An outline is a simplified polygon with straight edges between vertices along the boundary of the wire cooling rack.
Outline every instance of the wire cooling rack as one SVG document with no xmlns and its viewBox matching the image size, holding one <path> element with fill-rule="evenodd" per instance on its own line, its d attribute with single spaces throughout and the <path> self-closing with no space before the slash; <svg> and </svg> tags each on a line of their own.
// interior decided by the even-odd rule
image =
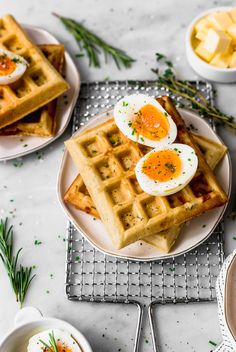
<svg viewBox="0 0 236 352">
<path fill-rule="evenodd" d="M 154 351 L 157 352 L 155 333 L 156 328 L 153 322 L 153 307 L 158 304 L 199 302 L 216 300 L 215 283 L 224 258 L 223 243 L 223 222 L 221 222 L 208 240 L 194 250 L 175 258 L 153 262 L 137 262 L 120 259 L 105 255 L 93 248 L 69 222 L 67 233 L 68 242 L 67 249 L 66 274 L 66 292 L 69 299 L 83 301 L 136 304 L 139 311 L 134 347 L 133 351 L 137 352 L 141 328 L 142 315 L 144 306 L 148 306 L 149 315 Z M 153 96 L 168 95 L 181 107 L 183 98 L 172 94 L 167 90 L 157 86 L 156 82 L 150 81 L 105 81 L 82 84 L 81 91 L 74 113 L 72 133 L 86 123 L 89 119 L 102 111 L 109 110 L 122 96 L 138 92 Z M 200 81 L 192 82 L 213 105 L 213 93 L 212 86 L 208 83 Z M 214 129 L 214 123 L 210 121 Z M 76 260 L 79 256 L 80 260 Z"/>
</svg>

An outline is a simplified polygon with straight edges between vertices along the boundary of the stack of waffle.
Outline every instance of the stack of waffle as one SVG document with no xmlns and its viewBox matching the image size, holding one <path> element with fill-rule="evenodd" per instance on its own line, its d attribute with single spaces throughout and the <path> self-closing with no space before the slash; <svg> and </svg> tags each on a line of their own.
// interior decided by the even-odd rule
<svg viewBox="0 0 236 352">
<path fill-rule="evenodd" d="M 188 131 L 183 120 L 174 106 L 170 98 L 162 97 L 157 100 L 173 118 L 178 130 L 177 141 L 191 146 L 197 154 L 199 163 L 198 169 L 192 181 L 183 189 L 177 193 L 166 197 L 150 196 L 141 189 L 136 178 L 134 169 L 138 160 L 151 149 L 128 140 L 119 130 L 113 119 L 107 121 L 67 141 L 66 146 L 79 169 L 80 173 L 65 194 L 65 201 L 75 207 L 100 218 L 106 227 L 115 247 L 119 249 L 141 239 L 166 252 L 170 250 L 180 233 L 182 225 L 188 220 L 216 207 L 223 205 L 227 202 L 227 197 L 215 177 L 212 171 L 226 152 L 226 147 L 200 136 L 192 134 Z"/>
<path fill-rule="evenodd" d="M 64 49 L 63 45 L 44 45 L 36 46 L 12 16 L 8 15 L 0 19 L 0 48 L 6 49 L 25 58 L 28 63 L 28 67 L 25 73 L 20 79 L 13 83 L 5 86 L 0 86 L 0 135 L 6 136 L 17 135 L 50 136 L 54 136 L 56 129 L 56 98 L 69 88 L 68 83 L 61 77 L 64 63 Z"/>
</svg>

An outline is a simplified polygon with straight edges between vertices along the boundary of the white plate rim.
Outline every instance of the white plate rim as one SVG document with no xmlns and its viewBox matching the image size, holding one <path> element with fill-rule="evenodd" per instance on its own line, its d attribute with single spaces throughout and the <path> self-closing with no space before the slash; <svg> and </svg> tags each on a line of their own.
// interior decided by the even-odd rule
<svg viewBox="0 0 236 352">
<path fill-rule="evenodd" d="M 78 225 L 66 206 L 61 193 L 61 182 L 62 176 L 64 169 L 63 167 L 68 156 L 70 157 L 68 152 L 65 148 L 62 158 L 58 174 L 57 181 L 57 197 L 62 208 L 68 219 L 73 225 L 80 234 L 96 249 L 104 254 L 120 259 L 138 262 L 151 262 L 173 258 L 180 256 L 192 250 L 200 245 L 206 241 L 214 231 L 217 226 L 223 217 L 223 216 L 228 205 L 228 202 L 223 206 L 221 212 L 218 217 L 214 225 L 205 237 L 193 245 L 186 249 L 174 254 L 170 253 L 163 254 L 159 257 L 142 258 L 133 256 L 115 254 L 101 248 L 89 238 L 82 228 Z M 232 165 L 230 155 L 228 149 L 224 157 L 227 158 L 229 179 L 229 187 L 226 193 L 229 199 L 230 198 L 232 185 Z M 193 111 L 188 109 L 178 108 L 179 112 L 187 112 L 192 114 L 196 116 L 197 118 L 202 120 L 202 123 L 208 125 L 212 130 L 216 138 L 223 144 L 225 143 L 223 141 L 212 128 L 209 123 Z M 80 133 L 81 129 L 85 130 L 88 123 L 97 118 L 101 115 L 102 116 L 105 114 L 110 112 L 112 110 L 109 110 L 94 116 L 88 120 L 86 124 L 82 126 L 76 130 L 70 138 L 75 136 Z"/>
<path fill-rule="evenodd" d="M 74 91 L 73 97 L 68 107 L 69 110 L 68 117 L 61 130 L 54 136 L 50 137 L 46 140 L 41 145 L 34 147 L 28 149 L 28 150 L 17 153 L 13 155 L 4 157 L 0 157 L 0 161 L 4 161 L 11 160 L 25 156 L 42 149 L 44 148 L 56 140 L 64 133 L 70 122 L 74 107 L 75 107 L 78 96 L 80 91 L 81 81 L 79 72 L 77 67 L 76 66 L 69 53 L 65 49 L 65 61 L 67 62 L 68 66 L 73 67 L 73 70 L 78 73 L 75 77 L 76 85 L 76 87 Z M 27 24 L 22 24 L 23 28 L 30 31 L 31 29 L 41 32 L 39 33 L 43 33 L 52 41 L 50 42 L 54 44 L 58 44 L 60 43 L 56 38 L 56 37 L 46 30 L 40 27 Z M 14 138 L 14 135 L 9 138 Z"/>
</svg>

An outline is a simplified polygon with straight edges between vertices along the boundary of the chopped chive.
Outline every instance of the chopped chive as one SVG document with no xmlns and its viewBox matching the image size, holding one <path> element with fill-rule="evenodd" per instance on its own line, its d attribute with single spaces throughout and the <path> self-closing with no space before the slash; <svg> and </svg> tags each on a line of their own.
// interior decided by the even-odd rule
<svg viewBox="0 0 236 352">
<path fill-rule="evenodd" d="M 209 344 L 210 344 L 215 347 L 218 346 L 216 345 L 218 344 L 213 341 L 209 340 Z"/>
</svg>

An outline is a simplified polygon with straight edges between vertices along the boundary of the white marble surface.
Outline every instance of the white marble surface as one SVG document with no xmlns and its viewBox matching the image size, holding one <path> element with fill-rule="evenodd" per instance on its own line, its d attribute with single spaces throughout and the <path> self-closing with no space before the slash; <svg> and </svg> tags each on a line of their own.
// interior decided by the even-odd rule
<svg viewBox="0 0 236 352">
<path fill-rule="evenodd" d="M 23 158 L 23 166 L 15 168 L 12 161 L 0 164 L 0 217 L 9 216 L 16 229 L 17 245 L 23 246 L 24 263 L 36 265 L 35 273 L 38 277 L 34 280 L 25 304 L 36 306 L 47 316 L 54 316 L 65 319 L 74 324 L 84 332 L 96 352 L 124 351 L 131 352 L 134 335 L 134 323 L 137 312 L 131 307 L 98 305 L 70 302 L 65 298 L 64 287 L 65 238 L 66 219 L 57 201 L 56 190 L 56 181 L 58 169 L 62 154 L 63 142 L 69 135 L 69 131 L 54 144 L 42 151 L 43 157 L 39 161 L 36 154 Z M 157 1 L 125 0 L 114 1 L 108 0 L 40 0 L 0 0 L 0 14 L 11 13 L 21 22 L 41 26 L 52 32 L 64 43 L 73 56 L 78 52 L 75 42 L 58 21 L 51 15 L 52 11 L 80 20 L 107 40 L 124 49 L 137 60 L 132 69 L 118 71 L 112 62 L 100 69 L 89 69 L 86 59 L 76 59 L 83 80 L 102 80 L 108 76 L 112 79 L 150 79 L 154 78 L 150 70 L 155 64 L 155 51 L 166 53 L 177 65 L 179 76 L 189 79 L 197 78 L 186 62 L 184 50 L 184 40 L 186 27 L 192 18 L 205 9 L 220 5 L 230 5 L 232 1 L 174 0 Z M 160 326 L 160 341 L 163 351 L 209 351 L 213 348 L 208 343 L 209 339 L 220 343 L 221 338 L 217 320 L 216 304 L 159 307 L 157 312 L 158 326 Z M 5 272 L 0 264 L 0 339 L 13 325 L 13 320 L 18 307 L 14 300 Z M 217 85 L 218 97 L 217 102 L 220 108 L 236 116 L 235 85 Z M 236 230 L 234 222 L 227 220 L 225 238 L 227 254 L 235 248 L 236 242 L 232 238 Z M 230 150 L 235 171 L 236 160 L 235 155 L 235 137 L 224 131 L 219 132 Z M 142 339 L 141 351 L 152 351 L 151 337 L 147 334 Z M 42 241 L 42 245 L 34 246 L 35 239 Z M 233 195 L 235 198 L 235 187 L 233 187 Z"/>
</svg>

